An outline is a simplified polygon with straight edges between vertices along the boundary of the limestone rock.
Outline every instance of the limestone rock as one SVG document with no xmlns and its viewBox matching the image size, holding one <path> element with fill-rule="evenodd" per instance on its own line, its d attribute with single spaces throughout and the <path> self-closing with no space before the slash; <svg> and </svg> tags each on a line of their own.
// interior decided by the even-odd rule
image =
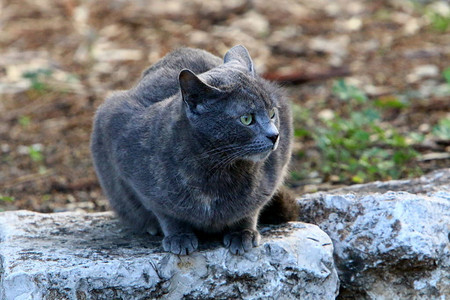
<svg viewBox="0 0 450 300">
<path fill-rule="evenodd" d="M 438 192 L 450 192 L 450 169 L 440 169 L 425 175 L 418 178 L 386 181 L 379 181 L 363 184 L 358 184 L 333 190 L 327 192 L 327 194 L 346 194 L 350 193 L 360 195 L 366 195 L 370 193 L 384 193 L 390 191 L 406 191 L 412 194 L 429 195 Z"/>
<path fill-rule="evenodd" d="M 413 70 L 406 78 L 406 80 L 410 83 L 412 83 L 417 82 L 424 79 L 425 78 L 429 78 L 438 77 L 439 75 L 439 70 L 438 66 L 434 65 L 426 64 L 428 65 L 424 65 L 416 66 Z"/>
<path fill-rule="evenodd" d="M 200 250 L 189 256 L 182 257 L 162 252 L 161 237 L 132 234 L 109 213 L 76 213 L 72 212 L 48 214 L 42 214 L 26 211 L 0 212 L 0 299 L 152 299 L 156 298 L 173 299 L 222 299 L 229 298 L 258 299 L 274 298 L 279 299 L 335 299 L 339 284 L 332 256 L 333 246 L 329 237 L 315 225 L 295 222 L 280 226 L 261 229 L 262 244 L 243 256 L 233 256 L 216 241 L 202 242 Z"/>
<path fill-rule="evenodd" d="M 441 181 L 439 191 L 429 187 L 429 194 L 413 194 L 406 192 L 396 192 L 348 194 L 326 194 L 320 193 L 303 196 L 299 201 L 302 214 L 300 220 L 317 224 L 330 235 L 335 247 L 335 260 L 342 286 L 339 296 L 346 299 L 444 299 L 450 294 L 450 248 L 449 244 L 450 216 L 450 201 L 449 180 L 445 183 Z M 439 178 L 449 176 L 449 170 L 444 170 L 422 178 L 414 180 L 416 190 L 424 193 L 425 185 L 432 185 L 432 178 L 439 174 Z M 381 190 L 386 187 L 412 186 L 411 182 L 401 181 L 397 182 L 369 184 L 366 190 L 375 189 Z M 364 190 L 364 186 L 360 185 L 358 190 Z"/>
</svg>

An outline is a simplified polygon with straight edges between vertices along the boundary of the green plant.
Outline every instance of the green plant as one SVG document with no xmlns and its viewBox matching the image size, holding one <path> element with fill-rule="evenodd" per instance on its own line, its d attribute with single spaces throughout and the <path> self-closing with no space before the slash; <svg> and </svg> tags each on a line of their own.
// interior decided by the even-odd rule
<svg viewBox="0 0 450 300">
<path fill-rule="evenodd" d="M 340 99 L 343 101 L 355 100 L 361 103 L 366 102 L 368 99 L 364 92 L 352 85 L 348 85 L 344 80 L 345 79 L 338 79 L 338 80 L 334 82 L 332 89 L 333 93 Z"/>
<path fill-rule="evenodd" d="M 291 108 L 293 116 L 294 130 L 294 136 L 299 138 L 308 137 L 311 135 L 309 129 L 304 126 L 304 125 L 310 118 L 310 114 L 311 112 L 307 109 L 300 106 L 296 104 L 292 104 Z"/>
<path fill-rule="evenodd" d="M 440 139 L 445 140 L 450 140 L 450 118 L 444 118 L 440 120 L 439 120 L 438 124 L 434 125 L 432 129 L 432 134 Z"/>
<path fill-rule="evenodd" d="M 401 109 L 405 108 L 409 106 L 409 103 L 403 98 L 404 99 L 394 96 L 390 95 L 388 96 L 384 96 L 379 98 L 375 100 L 374 105 L 377 107 L 384 109 Z"/>
<path fill-rule="evenodd" d="M 410 1 L 414 8 L 417 13 L 424 16 L 429 22 L 429 26 L 436 31 L 445 32 L 450 28 L 450 16 L 448 11 L 443 3 L 441 5 L 440 1 L 428 1 L 410 0 Z"/>
<path fill-rule="evenodd" d="M 44 157 L 42 153 L 42 148 L 40 144 L 35 144 L 33 145 L 28 147 L 28 151 L 29 155 L 32 160 L 32 161 L 40 163 L 43 161 Z"/>
<path fill-rule="evenodd" d="M 449 16 L 445 16 L 437 12 L 430 10 L 426 13 L 428 19 L 429 19 L 431 27 L 436 30 L 442 32 L 446 32 L 447 30 L 450 26 L 450 18 Z"/>
<path fill-rule="evenodd" d="M 346 114 L 336 113 L 333 119 L 323 121 L 322 126 L 317 127 L 312 135 L 323 157 L 319 167 L 324 175 L 328 176 L 337 175 L 342 182 L 349 179 L 353 182 L 358 183 L 382 179 L 389 179 L 417 173 L 418 169 L 409 165 L 418 154 L 409 147 L 406 139 L 392 128 L 382 128 L 381 123 L 381 113 L 374 104 L 370 103 L 366 95 L 356 87 L 347 84 L 342 80 L 337 80 L 333 86 L 333 94 L 350 107 Z"/>
<path fill-rule="evenodd" d="M 14 198 L 9 196 L 5 196 L 0 194 L 0 205 L 2 201 L 3 202 L 13 202 L 15 199 Z M 0 208 L 0 212 L 4 211 L 4 209 Z"/>
<path fill-rule="evenodd" d="M 49 78 L 50 78 L 53 72 L 51 69 L 36 69 L 36 70 L 24 72 L 22 76 L 30 80 L 32 89 L 33 89 L 39 92 L 43 92 L 49 90 L 49 86 L 44 82 Z"/>
<path fill-rule="evenodd" d="M 0 201 L 3 202 L 13 202 L 15 199 L 12 197 L 8 196 L 0 195 Z"/>
<path fill-rule="evenodd" d="M 31 118 L 28 116 L 21 116 L 18 121 L 21 126 L 23 127 L 27 127 L 29 126 L 31 122 Z"/>
<path fill-rule="evenodd" d="M 44 174 L 48 172 L 48 171 L 44 164 L 44 157 L 45 159 L 43 152 L 42 153 L 43 148 L 41 144 L 35 144 L 28 147 L 28 153 L 32 161 L 35 162 L 38 167 L 38 170 L 39 174 Z"/>
<path fill-rule="evenodd" d="M 445 69 L 444 70 L 442 74 L 444 78 L 448 85 L 449 84 L 450 86 L 450 67 L 448 67 Z"/>
</svg>

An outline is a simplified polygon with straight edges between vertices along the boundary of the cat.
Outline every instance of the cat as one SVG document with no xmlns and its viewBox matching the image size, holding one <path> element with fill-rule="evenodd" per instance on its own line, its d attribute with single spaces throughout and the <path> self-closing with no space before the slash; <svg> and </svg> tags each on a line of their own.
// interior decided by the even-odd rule
<svg viewBox="0 0 450 300">
<path fill-rule="evenodd" d="M 291 154 L 292 120 L 289 103 L 277 86 L 256 75 L 251 57 L 244 46 L 239 45 L 230 49 L 225 55 L 223 60 L 204 50 L 184 48 L 174 51 L 146 70 L 137 84 L 128 91 L 117 92 L 108 97 L 96 112 L 91 140 L 91 149 L 94 165 L 102 188 L 118 216 L 135 229 L 153 234 L 162 232 L 164 236 L 162 244 L 165 251 L 180 255 L 188 255 L 198 248 L 197 232 L 202 232 L 223 234 L 223 242 L 231 253 L 241 255 L 259 245 L 260 237 L 256 226 L 261 209 L 272 199 L 280 196 L 280 190 Z"/>
</svg>

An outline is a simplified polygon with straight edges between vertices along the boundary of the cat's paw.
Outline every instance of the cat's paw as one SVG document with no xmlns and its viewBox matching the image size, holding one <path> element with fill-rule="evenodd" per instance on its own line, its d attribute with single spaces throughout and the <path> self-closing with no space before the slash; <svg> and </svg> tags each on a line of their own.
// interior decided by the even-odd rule
<svg viewBox="0 0 450 300">
<path fill-rule="evenodd" d="M 153 236 L 158 235 L 161 233 L 162 233 L 159 225 L 157 224 L 151 224 L 153 225 L 149 225 L 146 229 L 147 233 L 148 233 Z"/>
<path fill-rule="evenodd" d="M 162 242 L 164 250 L 171 253 L 179 255 L 188 255 L 196 250 L 198 246 L 198 241 L 196 236 L 192 233 L 179 233 L 164 237 Z"/>
<path fill-rule="evenodd" d="M 225 247 L 229 248 L 231 253 L 237 255 L 242 255 L 246 252 L 250 251 L 254 247 L 258 246 L 260 239 L 260 233 L 256 230 L 246 229 L 241 231 L 236 232 L 232 232 L 225 235 L 223 240 Z"/>
</svg>

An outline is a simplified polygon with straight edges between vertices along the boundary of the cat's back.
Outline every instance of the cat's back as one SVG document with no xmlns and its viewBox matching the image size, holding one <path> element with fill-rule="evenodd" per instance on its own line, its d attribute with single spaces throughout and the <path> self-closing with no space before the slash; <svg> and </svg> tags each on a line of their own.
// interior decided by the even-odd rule
<svg viewBox="0 0 450 300">
<path fill-rule="evenodd" d="M 222 64 L 222 59 L 204 50 L 188 48 L 180 48 L 168 54 L 158 62 L 144 71 L 138 84 L 130 91 L 137 95 L 139 99 L 144 99 L 142 104 L 147 105 L 164 100 L 175 94 L 179 91 L 178 76 L 181 70 L 185 69 L 189 69 L 198 75 Z"/>
<path fill-rule="evenodd" d="M 170 109 L 170 97 L 179 92 L 179 86 L 178 77 L 181 70 L 186 69 L 192 70 L 198 74 L 205 72 L 221 64 L 221 59 L 204 50 L 188 48 L 180 48 L 168 54 L 155 64 L 144 71 L 137 85 L 129 90 L 117 91 L 108 96 L 104 103 L 98 108 L 94 122 L 94 131 L 100 130 L 108 130 L 110 136 L 122 129 L 129 120 L 147 114 L 148 116 L 153 115 L 154 121 L 167 114 Z M 158 107 L 154 106 L 158 102 Z M 168 100 L 163 103 L 162 100 Z"/>
</svg>

